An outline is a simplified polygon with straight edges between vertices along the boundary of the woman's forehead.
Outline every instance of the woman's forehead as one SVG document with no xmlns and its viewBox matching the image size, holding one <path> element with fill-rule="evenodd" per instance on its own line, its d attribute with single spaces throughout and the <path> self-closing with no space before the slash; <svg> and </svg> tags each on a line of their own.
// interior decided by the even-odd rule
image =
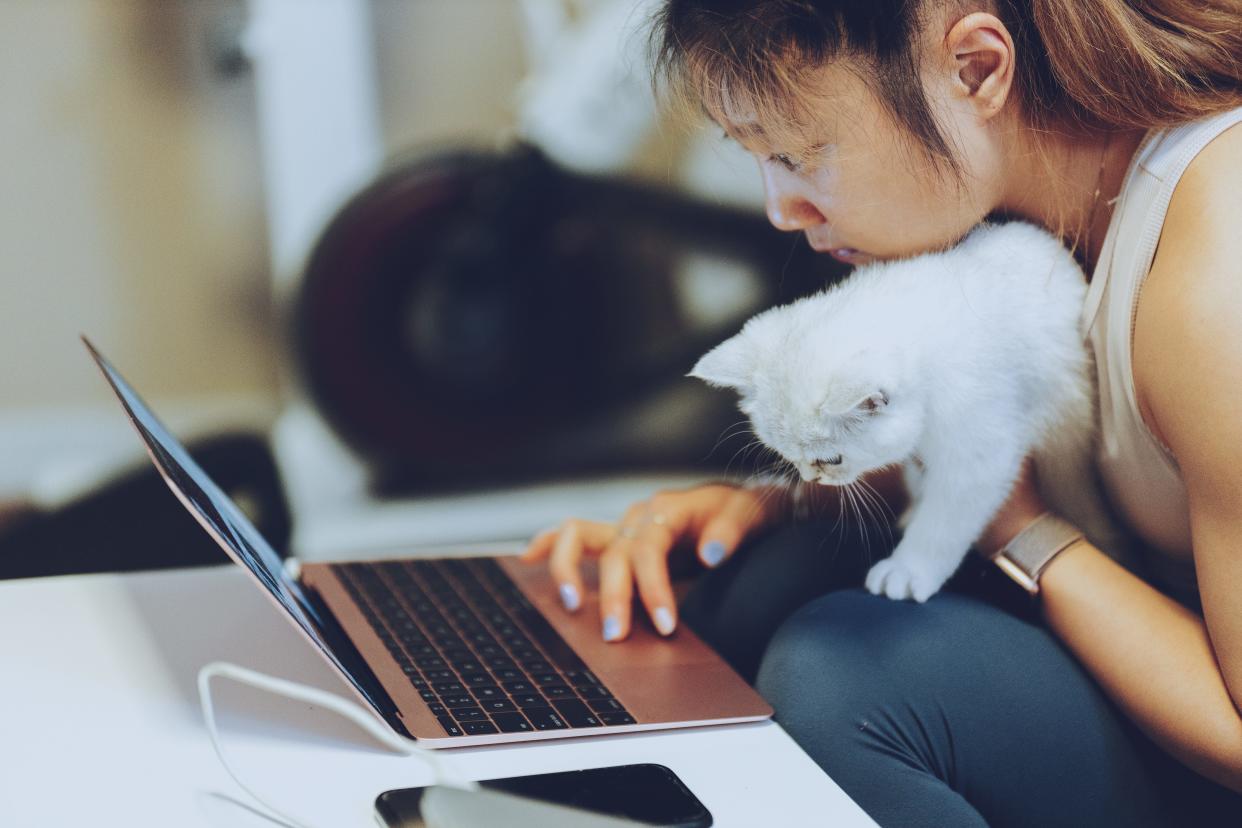
<svg viewBox="0 0 1242 828">
<path fill-rule="evenodd" d="M 718 88 L 703 96 L 703 107 L 708 117 L 734 138 L 742 141 L 751 140 L 767 144 L 796 136 L 807 138 L 835 126 L 842 115 L 857 112 L 870 96 L 865 86 L 855 74 L 843 68 L 829 65 L 812 72 L 801 73 L 797 86 L 776 90 L 764 95 L 763 90 L 747 91 L 737 90 L 731 94 Z"/>
</svg>

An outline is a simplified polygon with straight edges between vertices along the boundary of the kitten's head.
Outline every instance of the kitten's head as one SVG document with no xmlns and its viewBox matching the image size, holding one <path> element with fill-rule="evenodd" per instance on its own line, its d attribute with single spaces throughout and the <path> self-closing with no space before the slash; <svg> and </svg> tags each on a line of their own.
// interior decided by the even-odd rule
<svg viewBox="0 0 1242 828">
<path fill-rule="evenodd" d="M 901 352 L 871 338 L 866 342 L 849 342 L 860 337 L 833 335 L 831 320 L 815 315 L 812 307 L 795 305 L 772 309 L 751 319 L 741 332 L 704 355 L 689 374 L 714 386 L 735 388 L 741 396 L 739 407 L 751 420 L 755 436 L 795 466 L 804 480 L 844 486 L 870 470 L 907 460 L 914 452 L 924 421 L 924 403 Z"/>
</svg>

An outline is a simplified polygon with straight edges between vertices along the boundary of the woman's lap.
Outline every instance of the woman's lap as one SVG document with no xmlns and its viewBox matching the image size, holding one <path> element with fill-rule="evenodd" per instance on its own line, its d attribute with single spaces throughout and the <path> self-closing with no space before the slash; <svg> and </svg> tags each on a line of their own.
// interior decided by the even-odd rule
<svg viewBox="0 0 1242 828">
<path fill-rule="evenodd" d="M 682 603 L 682 617 L 757 686 L 776 710 L 776 717 L 809 754 L 881 825 L 1125 825 L 1208 824 L 1205 816 L 1187 823 L 1185 809 L 1206 795 L 1233 796 L 1188 771 L 1157 749 L 1115 708 L 1090 677 L 993 569 L 971 558 L 943 591 L 923 605 L 875 597 L 858 588 L 869 565 L 888 551 L 862 554 L 858 543 L 832 534 L 830 521 L 785 526 L 756 540 L 720 569 L 704 576 Z"/>
</svg>

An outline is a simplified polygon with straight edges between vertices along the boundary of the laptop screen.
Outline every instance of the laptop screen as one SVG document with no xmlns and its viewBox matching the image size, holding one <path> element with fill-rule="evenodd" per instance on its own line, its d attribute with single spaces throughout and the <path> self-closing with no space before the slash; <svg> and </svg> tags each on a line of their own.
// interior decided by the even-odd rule
<svg viewBox="0 0 1242 828">
<path fill-rule="evenodd" d="M 132 388 L 84 336 L 85 343 L 128 413 L 133 423 L 169 484 L 209 528 L 211 533 L 237 563 L 247 568 L 353 685 L 379 710 L 374 698 L 341 662 L 323 636 L 324 621 L 297 581 L 286 574 L 279 556 L 240 509 L 208 476 L 156 417 Z"/>
</svg>

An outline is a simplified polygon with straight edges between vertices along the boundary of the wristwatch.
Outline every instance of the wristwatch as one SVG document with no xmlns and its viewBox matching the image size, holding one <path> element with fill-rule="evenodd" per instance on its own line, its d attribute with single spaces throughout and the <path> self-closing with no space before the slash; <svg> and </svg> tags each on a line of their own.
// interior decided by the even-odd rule
<svg viewBox="0 0 1242 828">
<path fill-rule="evenodd" d="M 1039 579 L 1042 572 L 1057 555 L 1076 542 L 1085 538 L 1078 528 L 1049 511 L 1046 511 L 1025 527 L 991 558 L 1006 574 L 1032 595 L 1039 593 Z"/>
</svg>

